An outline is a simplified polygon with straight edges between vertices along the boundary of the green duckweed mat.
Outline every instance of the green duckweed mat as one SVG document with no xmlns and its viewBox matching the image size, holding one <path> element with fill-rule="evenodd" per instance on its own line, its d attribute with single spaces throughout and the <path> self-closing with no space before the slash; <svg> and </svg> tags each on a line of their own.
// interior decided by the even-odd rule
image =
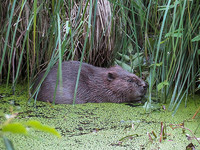
<svg viewBox="0 0 200 150">
<path fill-rule="evenodd" d="M 11 112 L 16 112 L 18 113 L 17 117 L 12 122 L 25 122 L 29 120 L 37 120 L 43 124 L 53 127 L 61 134 L 61 139 L 53 135 L 39 131 L 30 129 L 28 136 L 16 134 L 6 133 L 3 134 L 12 141 L 16 150 L 93 150 L 97 149 L 102 150 L 168 150 L 184 150 L 191 142 L 197 150 L 200 149 L 200 145 L 197 140 L 200 140 L 200 111 L 193 120 L 192 118 L 200 105 L 200 97 L 196 96 L 192 99 L 188 99 L 186 109 L 184 104 L 182 103 L 174 117 L 171 112 L 169 112 L 162 109 L 162 105 L 150 113 L 145 113 L 145 112 L 142 106 L 134 107 L 131 105 L 126 104 L 104 103 L 97 103 L 79 104 L 74 106 L 65 104 L 59 105 L 51 105 L 47 103 L 38 101 L 35 107 L 31 104 L 27 104 L 28 96 L 27 92 L 21 90 L 23 86 L 19 87 L 15 95 L 12 95 L 10 90 L 6 90 L 5 86 L 1 86 L 0 93 L 0 123 L 1 125 L 6 121 L 5 114 L 11 114 Z M 4 143 L 2 138 L 0 138 L 0 149 L 5 149 Z M 161 125 L 162 123 L 165 131 L 163 136 L 161 136 Z M 183 128 L 182 123 L 184 123 L 185 130 L 181 129 Z M 166 109 L 169 106 L 165 105 Z"/>
</svg>

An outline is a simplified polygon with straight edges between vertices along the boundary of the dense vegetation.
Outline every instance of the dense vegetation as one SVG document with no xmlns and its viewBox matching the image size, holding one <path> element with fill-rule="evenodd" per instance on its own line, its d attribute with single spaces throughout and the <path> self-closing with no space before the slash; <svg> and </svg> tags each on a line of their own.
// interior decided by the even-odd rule
<svg viewBox="0 0 200 150">
<path fill-rule="evenodd" d="M 199 61 L 200 49 L 199 43 L 200 37 L 200 4 L 200 0 L 193 1 L 185 0 L 143 1 L 127 0 L 129 1 L 112 0 L 108 1 L 102 0 L 61 1 L 21 0 L 13 0 L 0 2 L 0 82 L 6 81 L 8 85 L 11 81 L 14 89 L 18 81 L 27 81 L 28 88 L 30 87 L 35 75 L 46 67 L 47 73 L 57 61 L 60 69 L 60 81 L 62 81 L 61 74 L 61 62 L 65 60 L 76 60 L 85 61 L 98 66 L 108 66 L 117 63 L 121 65 L 129 71 L 133 71 L 140 76 L 145 76 L 149 84 L 149 90 L 147 108 L 153 99 L 152 90 L 156 89 L 155 100 L 162 102 L 166 102 L 170 97 L 170 110 L 174 110 L 180 103 L 188 94 L 196 92 L 200 87 L 199 83 L 200 69 Z"/>
</svg>

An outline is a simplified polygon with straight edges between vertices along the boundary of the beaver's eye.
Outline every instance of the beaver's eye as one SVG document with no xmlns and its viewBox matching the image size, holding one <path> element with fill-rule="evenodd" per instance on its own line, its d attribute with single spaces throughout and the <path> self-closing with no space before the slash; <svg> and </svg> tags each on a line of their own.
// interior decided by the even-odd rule
<svg viewBox="0 0 200 150">
<path fill-rule="evenodd" d="M 135 81 L 132 79 L 129 79 L 126 81 L 131 83 Z"/>
</svg>

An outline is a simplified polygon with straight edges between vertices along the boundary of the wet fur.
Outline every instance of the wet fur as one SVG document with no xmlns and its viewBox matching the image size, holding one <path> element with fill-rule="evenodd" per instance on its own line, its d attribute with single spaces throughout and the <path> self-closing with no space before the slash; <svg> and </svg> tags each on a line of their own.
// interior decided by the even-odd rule
<svg viewBox="0 0 200 150">
<path fill-rule="evenodd" d="M 77 93 L 76 100 L 76 104 L 92 102 L 93 103 L 111 102 L 115 103 L 128 102 L 133 102 L 141 99 L 145 95 L 147 86 L 145 82 L 134 74 L 128 72 L 124 70 L 119 66 L 115 66 L 110 68 L 103 68 L 97 67 L 84 63 L 82 63 L 81 73 L 80 76 Z M 67 61 L 62 63 L 62 69 L 63 87 L 62 89 L 58 86 L 55 103 L 60 104 L 73 104 L 74 91 L 80 62 L 76 61 Z M 56 64 L 51 70 L 42 84 L 37 99 L 43 101 L 47 101 L 52 102 L 57 78 L 57 70 L 58 66 Z M 36 82 L 34 87 L 36 87 L 44 74 L 40 74 Z"/>
</svg>

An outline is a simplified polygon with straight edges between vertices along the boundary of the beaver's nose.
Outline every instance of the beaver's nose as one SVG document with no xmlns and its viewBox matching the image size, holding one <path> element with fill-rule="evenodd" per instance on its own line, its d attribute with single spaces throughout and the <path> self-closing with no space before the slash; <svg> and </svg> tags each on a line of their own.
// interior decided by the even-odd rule
<svg viewBox="0 0 200 150">
<path fill-rule="evenodd" d="M 146 82 L 144 82 L 143 87 L 145 90 L 147 89 L 148 85 L 148 83 Z"/>
</svg>

